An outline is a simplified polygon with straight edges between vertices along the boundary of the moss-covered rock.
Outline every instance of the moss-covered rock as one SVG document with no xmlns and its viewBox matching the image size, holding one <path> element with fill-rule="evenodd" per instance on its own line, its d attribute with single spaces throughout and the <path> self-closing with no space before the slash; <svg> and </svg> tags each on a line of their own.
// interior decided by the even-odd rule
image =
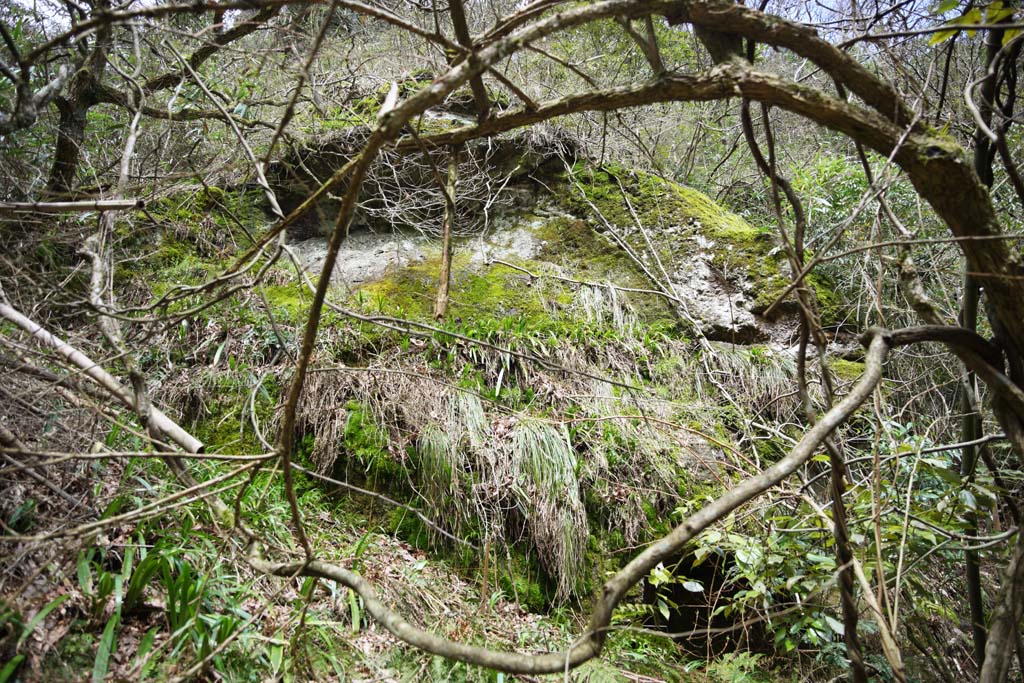
<svg viewBox="0 0 1024 683">
<path fill-rule="evenodd" d="M 715 463 L 753 428 L 748 410 L 770 410 L 785 418 L 798 408 L 783 386 L 792 379 L 792 358 L 775 350 L 793 331 L 792 304 L 778 305 L 771 320 L 762 314 L 787 288 L 786 264 L 771 231 L 751 225 L 702 194 L 662 178 L 617 167 L 597 168 L 580 163 L 566 173 L 545 175 L 546 188 L 519 180 L 530 200 L 513 211 L 492 215 L 487 232 L 454 240 L 449 308 L 441 321 L 433 318 L 441 265 L 439 240 L 410 232 L 378 235 L 357 229 L 342 250 L 333 296 L 361 316 L 387 320 L 402 319 L 436 328 L 428 338 L 417 339 L 366 325 L 352 342 L 364 347 L 344 352 L 346 362 L 371 365 L 384 361 L 387 371 L 424 377 L 417 390 L 432 397 L 417 408 L 427 417 L 401 415 L 366 432 L 368 412 L 347 427 L 341 449 L 350 462 L 384 463 L 377 485 L 387 488 L 385 477 L 409 479 L 429 513 L 465 539 L 493 538 L 494 530 L 481 527 L 480 510 L 515 510 L 496 514 L 513 563 L 493 579 L 504 592 L 539 610 L 558 596 L 584 599 L 617 567 L 621 551 L 670 530 L 673 511 L 695 496 L 704 501 L 722 482 L 725 470 Z M 555 497 L 521 474 L 521 459 L 509 444 L 524 420 L 565 425 L 575 488 Z M 398 377 L 353 389 L 348 406 L 408 402 L 410 394 Z M 580 557 L 569 578 L 535 557 L 560 534 Z M 415 545 L 437 547 L 441 536 L 407 514 L 394 513 L 389 526 Z M 827 320 L 842 316 L 843 302 L 827 277 L 810 276 Z M 631 390 L 594 379 L 602 376 L 642 388 L 660 400 L 638 407 L 630 405 Z M 470 428 L 460 406 L 462 392 L 471 393 L 479 403 L 479 425 Z M 773 434 L 751 440 L 762 458 L 779 457 Z M 641 427 L 652 410 L 665 427 L 664 435 Z M 718 342 L 691 345 L 687 340 L 701 334 Z M 499 486 L 491 477 L 497 470 L 506 473 Z M 431 458 L 421 449 L 430 433 Z M 373 270 L 355 266 L 362 260 L 376 264 Z M 395 451 L 410 456 L 399 463 Z M 449 458 L 438 470 L 436 458 Z M 314 246 L 303 242 L 300 255 Z"/>
<path fill-rule="evenodd" d="M 565 209 L 588 220 L 596 228 L 630 250 L 652 276 L 675 293 L 686 316 L 694 320 L 703 334 L 709 338 L 741 343 L 779 339 L 789 334 L 793 324 L 784 318 L 795 311 L 791 295 L 766 318 L 763 313 L 783 294 L 788 283 L 785 260 L 771 231 L 751 225 L 738 215 L 723 209 L 702 193 L 653 175 L 612 165 L 596 168 L 579 162 L 563 179 L 557 196 Z M 838 306 L 834 298 L 829 305 Z"/>
<path fill-rule="evenodd" d="M 844 381 L 851 382 L 858 380 L 863 375 L 865 368 L 865 363 L 852 361 L 839 358 L 830 360 L 829 365 L 835 376 Z"/>
</svg>

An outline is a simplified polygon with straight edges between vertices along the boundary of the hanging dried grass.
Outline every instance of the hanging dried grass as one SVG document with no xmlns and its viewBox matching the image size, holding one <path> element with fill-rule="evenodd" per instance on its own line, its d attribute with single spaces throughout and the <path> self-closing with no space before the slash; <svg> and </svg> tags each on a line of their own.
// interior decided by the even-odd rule
<svg viewBox="0 0 1024 683">
<path fill-rule="evenodd" d="M 589 531 L 586 514 L 580 495 L 580 485 L 577 476 L 577 459 L 564 425 L 556 425 L 536 420 L 522 420 L 516 425 L 512 436 L 510 456 L 517 475 L 517 491 L 530 536 L 538 551 L 540 560 L 548 574 L 556 579 L 557 590 L 556 599 L 568 599 L 573 593 L 574 586 L 583 565 L 586 541 Z"/>
<path fill-rule="evenodd" d="M 526 541 L 553 582 L 558 601 L 573 598 L 583 570 L 590 523 L 583 493 L 599 505 L 591 514 L 630 545 L 644 540 L 653 515 L 665 515 L 678 504 L 680 471 L 713 474 L 722 453 L 698 436 L 671 426 L 681 413 L 704 414 L 727 396 L 730 402 L 787 415 L 798 407 L 790 394 L 795 363 L 787 356 L 721 344 L 703 345 L 703 354 L 674 341 L 653 350 L 628 334 L 619 339 L 591 345 L 572 344 L 551 348 L 549 357 L 566 368 L 638 382 L 645 376 L 669 387 L 671 397 L 623 391 L 612 384 L 570 372 L 558 372 L 532 367 L 530 377 L 516 375 L 514 382 L 535 388 L 535 410 L 551 410 L 558 416 L 571 407 L 592 424 L 571 441 L 565 424 L 488 409 L 479 395 L 440 380 L 420 356 L 397 352 L 376 358 L 374 367 L 311 372 L 300 406 L 298 429 L 315 436 L 311 455 L 318 469 L 329 471 L 345 453 L 345 429 L 353 403 L 388 435 L 390 456 L 404 459 L 411 452 L 411 485 L 427 515 L 458 536 L 474 535 L 492 549 Z M 493 363 L 481 365 L 484 381 L 497 381 L 486 369 L 510 375 L 507 354 L 479 352 Z M 602 298 L 592 309 L 607 322 L 618 304 Z M 679 358 L 656 373 L 651 366 L 660 358 Z"/>
</svg>

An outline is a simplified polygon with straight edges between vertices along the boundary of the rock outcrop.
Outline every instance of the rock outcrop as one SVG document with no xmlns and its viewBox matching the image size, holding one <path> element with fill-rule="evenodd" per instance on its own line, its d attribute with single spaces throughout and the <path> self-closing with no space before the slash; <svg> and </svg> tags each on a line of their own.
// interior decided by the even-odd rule
<svg viewBox="0 0 1024 683">
<path fill-rule="evenodd" d="M 453 315 L 472 316 L 524 309 L 520 285 L 547 278 L 561 283 L 555 302 L 533 301 L 529 309 L 573 305 L 580 292 L 598 285 L 616 289 L 621 305 L 642 321 L 669 323 L 708 339 L 738 344 L 767 343 L 789 346 L 795 329 L 796 306 L 791 297 L 775 306 L 770 317 L 763 314 L 786 289 L 788 268 L 772 234 L 719 207 L 705 195 L 654 175 L 613 167 L 598 168 L 581 161 L 569 167 L 519 140 L 495 141 L 489 153 L 467 161 L 462 170 L 474 180 L 473 187 L 491 186 L 492 195 L 464 197 L 460 186 L 453 284 Z M 439 190 L 419 186 L 421 197 L 437 196 L 405 209 L 416 220 L 382 218 L 384 200 L 368 192 L 361 215 L 340 255 L 334 276 L 337 284 L 354 292 L 361 288 L 401 304 L 403 312 L 428 315 L 428 311 L 408 300 L 427 302 L 436 288 L 440 246 L 437 234 L 442 201 Z M 319 273 L 326 244 L 316 229 L 294 237 L 294 247 L 309 270 Z M 839 324 L 842 305 L 826 281 L 815 275 L 810 282 L 817 289 L 828 323 Z M 460 286 L 465 280 L 491 282 L 479 292 Z M 486 183 L 480 183 L 481 174 L 470 175 L 480 162 L 486 167 Z M 387 209 L 388 213 L 403 214 L 401 203 Z M 486 293 L 490 300 L 473 296 Z"/>
</svg>

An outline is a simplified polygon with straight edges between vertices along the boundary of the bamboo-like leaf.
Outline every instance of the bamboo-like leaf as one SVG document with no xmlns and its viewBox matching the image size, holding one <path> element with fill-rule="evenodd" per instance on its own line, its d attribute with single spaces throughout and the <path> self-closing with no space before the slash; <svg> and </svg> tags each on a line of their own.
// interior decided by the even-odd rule
<svg viewBox="0 0 1024 683">
<path fill-rule="evenodd" d="M 34 631 L 43 621 L 50 612 L 70 597 L 66 594 L 55 599 L 38 611 L 28 623 L 25 628 L 17 643 L 17 647 L 20 647 Z"/>
<path fill-rule="evenodd" d="M 91 677 L 92 683 L 100 683 L 105 679 L 109 669 L 109 663 L 116 646 L 116 635 L 120 620 L 120 615 L 115 612 L 108 621 L 101 637 Z"/>
<path fill-rule="evenodd" d="M 948 40 L 954 36 L 959 32 L 959 29 L 946 29 L 944 30 L 938 31 L 931 35 L 929 39 L 929 45 L 932 46 L 938 45 Z"/>
<path fill-rule="evenodd" d="M 16 671 L 17 669 L 25 658 L 25 655 L 17 655 L 6 663 L 0 671 L 0 683 L 6 683 Z"/>
</svg>

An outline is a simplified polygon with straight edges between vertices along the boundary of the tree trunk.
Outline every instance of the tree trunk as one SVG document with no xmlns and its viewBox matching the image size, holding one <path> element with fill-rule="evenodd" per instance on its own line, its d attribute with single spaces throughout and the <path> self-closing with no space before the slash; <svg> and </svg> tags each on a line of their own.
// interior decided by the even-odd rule
<svg viewBox="0 0 1024 683">
<path fill-rule="evenodd" d="M 965 550 L 965 576 L 971 616 L 971 627 L 976 663 L 980 672 L 984 661 L 986 642 L 984 599 L 980 570 L 980 559 L 977 550 Z M 969 443 L 981 437 L 981 419 L 971 393 L 975 389 L 976 375 L 968 370 L 965 379 L 961 401 L 961 442 Z M 965 270 L 963 301 L 961 313 L 961 325 L 972 331 L 977 332 L 977 317 L 979 297 L 979 289 L 977 281 L 969 272 Z M 960 472 L 965 481 L 974 482 L 977 457 L 977 445 L 963 446 Z M 969 514 L 967 534 L 978 535 L 978 521 L 976 511 Z"/>
<path fill-rule="evenodd" d="M 54 157 L 46 189 L 48 196 L 68 196 L 73 187 L 78 168 L 86 130 L 88 110 L 92 105 L 82 101 L 81 98 L 57 98 L 55 102 L 59 111 L 59 119 Z"/>
<path fill-rule="evenodd" d="M 60 114 L 53 162 L 47 184 L 46 193 L 50 196 L 67 196 L 73 188 L 79 165 L 86 132 L 88 110 L 99 102 L 100 85 L 106 69 L 108 56 L 112 42 L 112 30 L 110 25 L 104 24 L 97 32 L 92 50 L 84 64 L 71 79 L 67 96 L 54 99 Z M 100 12 L 110 10 L 109 0 L 97 0 L 93 11 Z"/>
<path fill-rule="evenodd" d="M 434 311 L 434 318 L 440 320 L 445 316 L 448 306 L 451 268 L 452 248 L 452 229 L 455 216 L 455 195 L 458 176 L 459 148 L 455 147 L 450 153 L 446 186 L 444 187 L 445 207 L 443 222 L 441 265 L 439 277 L 439 286 Z"/>
</svg>

